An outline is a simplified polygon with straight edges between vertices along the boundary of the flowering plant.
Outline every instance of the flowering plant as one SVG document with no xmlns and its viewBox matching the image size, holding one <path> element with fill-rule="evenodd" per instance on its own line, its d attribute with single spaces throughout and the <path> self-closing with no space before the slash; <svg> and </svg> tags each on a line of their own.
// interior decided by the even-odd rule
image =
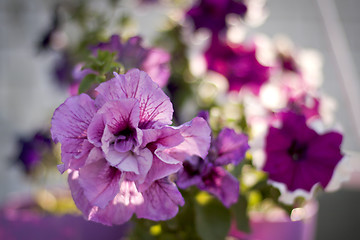
<svg viewBox="0 0 360 240">
<path fill-rule="evenodd" d="M 199 0 L 194 3 L 178 7 L 167 20 L 168 27 L 159 34 L 151 47 L 145 45 L 140 36 L 127 33 L 132 27 L 122 21 L 122 35 L 116 34 L 108 36 L 96 27 L 90 43 L 85 41 L 90 31 L 85 31 L 76 51 L 65 46 L 58 51 L 72 60 L 63 65 L 57 65 L 57 73 L 70 71 L 72 74 L 56 74 L 61 77 L 65 76 L 71 96 L 55 110 L 51 123 L 51 135 L 54 142 L 61 144 L 61 164 L 57 166 L 61 173 L 68 173 L 68 181 L 73 200 L 86 219 L 108 225 L 119 225 L 130 221 L 134 222 L 129 239 L 224 239 L 229 233 L 231 224 L 243 232 L 251 232 L 249 218 L 256 212 L 268 213 L 274 210 L 281 212 L 284 218 L 289 217 L 294 209 L 301 208 L 321 190 L 333 190 L 339 185 L 346 159 L 341 146 L 343 137 L 339 131 L 330 129 L 329 113 L 323 96 L 319 90 L 318 78 L 305 66 L 302 53 L 282 38 L 274 39 L 256 37 L 245 40 L 238 37 L 244 28 L 255 21 L 252 0 Z"/>
</svg>

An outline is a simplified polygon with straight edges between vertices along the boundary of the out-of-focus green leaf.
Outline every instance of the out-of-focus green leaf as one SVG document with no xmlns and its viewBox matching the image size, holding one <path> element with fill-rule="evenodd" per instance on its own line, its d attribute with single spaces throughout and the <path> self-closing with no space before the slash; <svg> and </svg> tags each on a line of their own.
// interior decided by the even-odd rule
<svg viewBox="0 0 360 240">
<path fill-rule="evenodd" d="M 196 229 L 199 236 L 204 240 L 220 240 L 225 239 L 229 231 L 231 222 L 231 217 L 229 209 L 222 205 L 222 203 L 215 199 L 211 199 L 213 200 L 208 201 L 204 204 L 198 203 L 198 201 L 195 205 L 195 214 L 196 212 L 195 219 Z"/>
<path fill-rule="evenodd" d="M 98 83 L 98 76 L 95 74 L 89 74 L 87 75 L 86 75 L 80 84 L 79 89 L 79 94 L 83 93 L 90 89 L 92 85 Z"/>
<path fill-rule="evenodd" d="M 245 196 L 240 195 L 237 203 L 233 205 L 232 204 L 231 210 L 235 218 L 236 222 L 237 229 L 244 232 L 249 233 L 250 231 L 249 218 L 247 212 L 247 200 Z"/>
</svg>

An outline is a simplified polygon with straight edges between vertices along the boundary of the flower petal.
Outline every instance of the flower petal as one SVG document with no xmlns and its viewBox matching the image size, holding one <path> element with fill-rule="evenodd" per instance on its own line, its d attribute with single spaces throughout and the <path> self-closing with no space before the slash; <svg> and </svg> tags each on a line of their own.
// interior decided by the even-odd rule
<svg viewBox="0 0 360 240">
<path fill-rule="evenodd" d="M 201 185 L 202 181 L 202 175 L 206 173 L 207 167 L 207 162 L 203 159 L 194 155 L 190 157 L 186 159 L 186 160 L 183 164 L 183 168 L 179 170 L 178 174 L 177 175 L 176 183 L 179 188 L 185 189 L 193 185 Z"/>
<path fill-rule="evenodd" d="M 199 185 L 199 188 L 208 192 L 216 196 L 226 207 L 230 207 L 233 204 L 237 202 L 239 194 L 239 183 L 237 179 L 224 169 L 221 167 L 214 167 L 209 175 L 210 179 L 206 179 L 203 184 Z"/>
<path fill-rule="evenodd" d="M 118 100 L 126 98 L 134 98 L 138 100 L 140 104 L 140 121 L 139 126 L 141 129 L 152 128 L 172 123 L 171 118 L 172 120 L 173 108 L 171 102 L 164 92 L 160 89 L 158 85 L 152 81 L 148 74 L 137 69 L 133 69 L 122 75 L 118 75 L 114 78 L 101 84 L 96 90 L 99 94 L 95 101 L 98 106 L 102 106 L 105 102 L 113 100 Z"/>
<path fill-rule="evenodd" d="M 79 182 L 80 186 L 84 189 L 84 194 L 90 203 L 90 204 L 98 207 L 103 208 L 112 200 L 119 191 L 119 184 L 121 172 L 116 169 L 112 167 L 107 163 L 105 159 L 100 160 L 86 165 L 81 168 L 79 172 Z"/>
<path fill-rule="evenodd" d="M 142 193 L 144 200 L 143 204 L 137 207 L 136 212 L 137 217 L 149 219 L 155 221 L 167 220 L 173 217 L 177 214 L 179 204 L 180 206 L 184 205 L 184 200 L 177 188 L 175 184 L 171 182 L 166 179 L 162 179 L 153 183 L 147 190 Z"/>
<path fill-rule="evenodd" d="M 104 133 L 105 123 L 103 114 L 95 114 L 95 115 L 90 124 L 87 130 L 88 138 L 89 142 L 93 144 L 97 147 L 101 147 L 102 143 L 101 142 L 102 137 Z"/>
<path fill-rule="evenodd" d="M 84 189 L 80 186 L 79 181 L 79 172 L 77 171 L 71 171 L 68 176 L 68 181 L 72 196 L 75 203 L 78 209 L 87 217 L 88 217 L 93 210 L 99 208 L 92 205 L 91 205 L 87 198 L 85 197 L 84 193 Z"/>
<path fill-rule="evenodd" d="M 215 160 L 215 164 L 220 165 L 218 166 L 229 164 L 229 163 L 238 164 L 245 156 L 246 151 L 249 149 L 248 140 L 247 136 L 243 134 L 238 134 L 232 129 L 224 128 L 219 134 L 215 142 L 215 146 L 217 150 L 218 156 L 219 157 Z"/>
<path fill-rule="evenodd" d="M 150 169 L 152 165 L 153 159 L 153 155 L 150 150 L 145 148 L 139 150 L 135 153 L 130 151 L 129 152 L 121 153 L 114 150 L 110 150 L 106 157 L 107 160 L 111 166 L 115 167 L 121 171 L 133 173 L 140 176 L 137 176 L 136 180 L 143 182 L 147 173 Z M 136 179 L 132 179 L 133 181 Z"/>
<path fill-rule="evenodd" d="M 180 162 L 176 164 L 168 164 L 161 160 L 155 155 L 154 154 L 151 167 L 147 174 L 146 179 L 142 185 L 138 186 L 140 191 L 144 191 L 147 187 L 151 185 L 151 183 L 159 179 L 161 179 L 175 173 L 181 169 L 182 165 Z"/>
<path fill-rule="evenodd" d="M 207 154 L 209 149 L 211 138 L 210 133 L 211 135 L 211 130 L 208 124 L 204 119 L 200 117 L 196 117 L 191 121 L 184 124 L 178 127 L 184 139 L 182 143 L 175 147 L 166 150 L 168 154 L 179 161 L 183 161 L 187 158 L 193 155 L 199 156 L 204 159 Z"/>
<path fill-rule="evenodd" d="M 102 114 L 104 119 L 105 124 L 107 125 L 110 131 L 114 134 L 116 134 L 128 127 L 137 128 L 139 123 L 139 102 L 135 99 L 123 99 L 116 101 L 110 101 L 106 103 L 99 109 L 98 114 Z"/>
<path fill-rule="evenodd" d="M 106 208 L 102 209 L 98 209 L 89 216 L 89 220 L 102 223 L 108 225 L 117 225 L 122 224 L 130 220 L 137 206 L 143 204 L 144 200 L 142 194 L 138 192 L 134 183 L 127 181 L 123 181 L 121 184 L 119 193 L 115 197 L 112 202 L 109 203 Z"/>
<path fill-rule="evenodd" d="M 157 83 L 160 87 L 163 87 L 167 85 L 168 79 L 170 75 L 170 69 L 169 65 L 170 57 L 169 53 L 161 49 L 157 48 L 152 48 L 154 49 L 150 49 L 148 53 L 146 58 L 142 64 L 142 67 L 144 71 L 148 73 L 152 80 Z"/>
<path fill-rule="evenodd" d="M 138 192 L 134 183 L 127 181 L 122 181 L 119 190 L 119 192 L 113 199 L 106 207 L 102 209 L 98 207 L 91 204 L 85 196 L 84 190 L 79 183 L 79 171 L 74 171 L 69 174 L 68 180 L 71 191 L 74 201 L 76 205 L 83 213 L 87 219 L 93 221 L 101 223 L 107 225 L 117 225 L 122 224 L 129 221 L 135 210 L 136 206 L 143 203 L 143 199 L 142 194 Z"/>
<path fill-rule="evenodd" d="M 92 119 L 96 112 L 96 108 L 92 99 L 87 94 L 81 94 L 81 95 L 68 98 L 65 102 L 56 109 L 53 116 L 51 124 L 52 124 L 51 131 L 52 137 L 55 142 L 60 142 L 62 151 L 62 160 L 64 164 L 64 170 L 68 169 L 76 161 L 81 158 L 83 160 L 82 156 L 91 149 L 91 144 L 88 144 L 87 137 L 87 129 Z"/>
<path fill-rule="evenodd" d="M 341 152 L 342 134 L 335 132 L 330 132 L 319 136 L 310 143 L 308 147 L 307 154 L 310 157 L 321 164 L 331 167 L 335 168 L 335 167 L 343 157 L 343 155 Z"/>
<path fill-rule="evenodd" d="M 182 135 L 180 130 L 168 126 L 157 129 L 147 129 L 143 130 L 143 134 L 142 147 L 146 147 L 145 146 L 150 143 L 153 143 L 167 147 L 174 147 L 178 145 L 184 141 L 184 139 Z"/>
</svg>

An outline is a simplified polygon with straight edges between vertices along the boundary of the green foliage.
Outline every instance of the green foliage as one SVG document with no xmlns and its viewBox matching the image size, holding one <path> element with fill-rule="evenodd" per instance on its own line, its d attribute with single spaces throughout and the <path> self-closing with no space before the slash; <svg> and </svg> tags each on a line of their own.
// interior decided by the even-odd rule
<svg viewBox="0 0 360 240">
<path fill-rule="evenodd" d="M 94 84 L 99 83 L 99 76 L 95 74 L 88 74 L 88 75 L 84 77 L 84 78 L 80 84 L 79 89 L 79 94 L 82 93 L 83 93 L 90 89 Z"/>
<path fill-rule="evenodd" d="M 242 195 L 240 195 L 237 203 L 231 206 L 231 210 L 236 222 L 237 229 L 244 232 L 249 233 L 250 231 L 249 219 L 247 209 L 248 204 L 247 201 L 246 197 Z"/>
<path fill-rule="evenodd" d="M 195 204 L 195 211 L 196 215 L 195 216 L 196 230 L 200 237 L 204 240 L 214 240 L 225 239 L 230 229 L 231 219 L 230 211 L 219 201 L 213 198 L 204 204 L 198 203 Z"/>
<path fill-rule="evenodd" d="M 83 93 L 89 90 L 93 85 L 101 83 L 112 78 L 113 76 L 113 72 L 124 73 L 124 67 L 120 63 L 115 61 L 116 56 L 116 52 L 110 53 L 109 51 L 105 51 L 97 50 L 97 57 L 91 56 L 88 57 L 88 60 L 83 68 L 93 69 L 97 74 L 90 74 L 86 75 L 80 84 L 79 89 L 79 93 Z"/>
<path fill-rule="evenodd" d="M 99 50 L 97 52 L 97 57 L 91 56 L 90 55 L 84 67 L 85 68 L 89 68 L 95 71 L 100 75 L 104 75 L 109 72 L 112 72 L 119 69 L 124 67 L 120 64 L 121 63 L 116 62 L 116 52 L 112 52 Z"/>
</svg>

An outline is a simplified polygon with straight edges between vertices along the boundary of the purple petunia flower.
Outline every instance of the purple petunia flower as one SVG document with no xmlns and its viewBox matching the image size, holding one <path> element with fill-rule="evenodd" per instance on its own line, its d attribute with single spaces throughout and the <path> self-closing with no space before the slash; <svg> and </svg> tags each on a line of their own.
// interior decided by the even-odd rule
<svg viewBox="0 0 360 240">
<path fill-rule="evenodd" d="M 307 192 L 311 192 L 315 185 L 319 184 L 325 189 L 332 178 L 335 168 L 343 157 L 340 147 L 342 140 L 342 134 L 335 132 L 328 132 L 324 134 L 319 134 L 312 129 L 307 125 L 305 116 L 297 114 L 293 112 L 284 112 L 280 114 L 280 118 L 282 125 L 281 127 L 274 127 L 270 126 L 265 141 L 265 164 L 263 170 L 268 173 L 268 177 L 272 181 L 285 184 L 287 189 L 292 192 L 299 190 L 303 190 Z"/>
<path fill-rule="evenodd" d="M 201 0 L 187 12 L 187 16 L 193 20 L 194 25 L 196 29 L 202 28 L 206 28 L 215 34 L 227 27 L 226 26 L 226 16 L 229 14 L 237 14 L 241 16 L 244 16 L 247 10 L 247 8 L 243 1 L 225 0 Z"/>
<path fill-rule="evenodd" d="M 45 152 L 51 150 L 51 139 L 43 133 L 37 132 L 32 138 L 28 139 L 22 139 L 24 138 L 19 139 L 19 143 L 21 147 L 21 151 L 18 157 L 18 160 L 22 163 L 24 167 L 26 172 L 28 173 L 41 162 L 42 159 Z"/>
<path fill-rule="evenodd" d="M 217 38 L 213 38 L 210 46 L 205 53 L 205 57 L 207 62 L 207 68 L 221 74 L 226 77 L 229 83 L 229 91 L 239 91 L 243 88 L 247 88 L 258 95 L 261 85 L 264 84 L 269 78 L 269 68 L 260 64 L 256 58 L 256 50 L 255 46 L 231 45 L 222 42 Z"/>
<path fill-rule="evenodd" d="M 197 156 L 192 156 L 187 158 L 178 174 L 177 185 L 181 188 L 186 188 L 195 185 L 200 189 L 208 192 L 212 194 L 222 201 L 224 205 L 228 207 L 238 201 L 239 188 L 239 184 L 238 180 L 223 168 L 224 165 L 231 164 L 237 165 L 245 156 L 246 151 L 249 149 L 248 138 L 243 134 L 238 134 L 233 130 L 225 127 L 219 134 L 219 136 L 213 141 L 208 155 L 204 158 Z"/>
<path fill-rule="evenodd" d="M 168 180 L 169 175 L 177 172 L 182 166 L 182 162 L 188 157 L 194 155 L 205 158 L 210 144 L 210 128 L 205 120 L 198 117 L 178 127 L 171 127 L 173 108 L 169 99 L 156 83 L 144 72 L 134 69 L 123 75 L 115 74 L 115 78 L 101 84 L 96 88 L 97 94 L 95 101 L 85 94 L 68 98 L 54 113 L 51 131 L 54 141 L 61 143 L 63 165 L 58 166 L 62 172 L 70 168 L 69 183 L 75 203 L 88 219 L 105 224 L 121 224 L 129 220 L 134 213 L 140 218 L 147 218 L 153 220 L 166 220 L 176 215 L 179 205 L 183 205 L 184 201 L 175 184 Z"/>
<path fill-rule="evenodd" d="M 139 36 L 129 38 L 126 42 L 122 43 L 119 35 L 112 35 L 109 42 L 100 43 L 96 46 L 92 48 L 93 54 L 95 55 L 98 49 L 111 52 L 116 52 L 116 61 L 117 61 L 124 65 L 125 69 L 138 68 L 148 73 L 153 80 L 161 87 L 163 87 L 167 84 L 170 73 L 169 63 L 170 59 L 170 55 L 165 50 L 158 48 L 145 48 L 141 45 L 142 41 L 141 37 L 137 37 Z"/>
</svg>

